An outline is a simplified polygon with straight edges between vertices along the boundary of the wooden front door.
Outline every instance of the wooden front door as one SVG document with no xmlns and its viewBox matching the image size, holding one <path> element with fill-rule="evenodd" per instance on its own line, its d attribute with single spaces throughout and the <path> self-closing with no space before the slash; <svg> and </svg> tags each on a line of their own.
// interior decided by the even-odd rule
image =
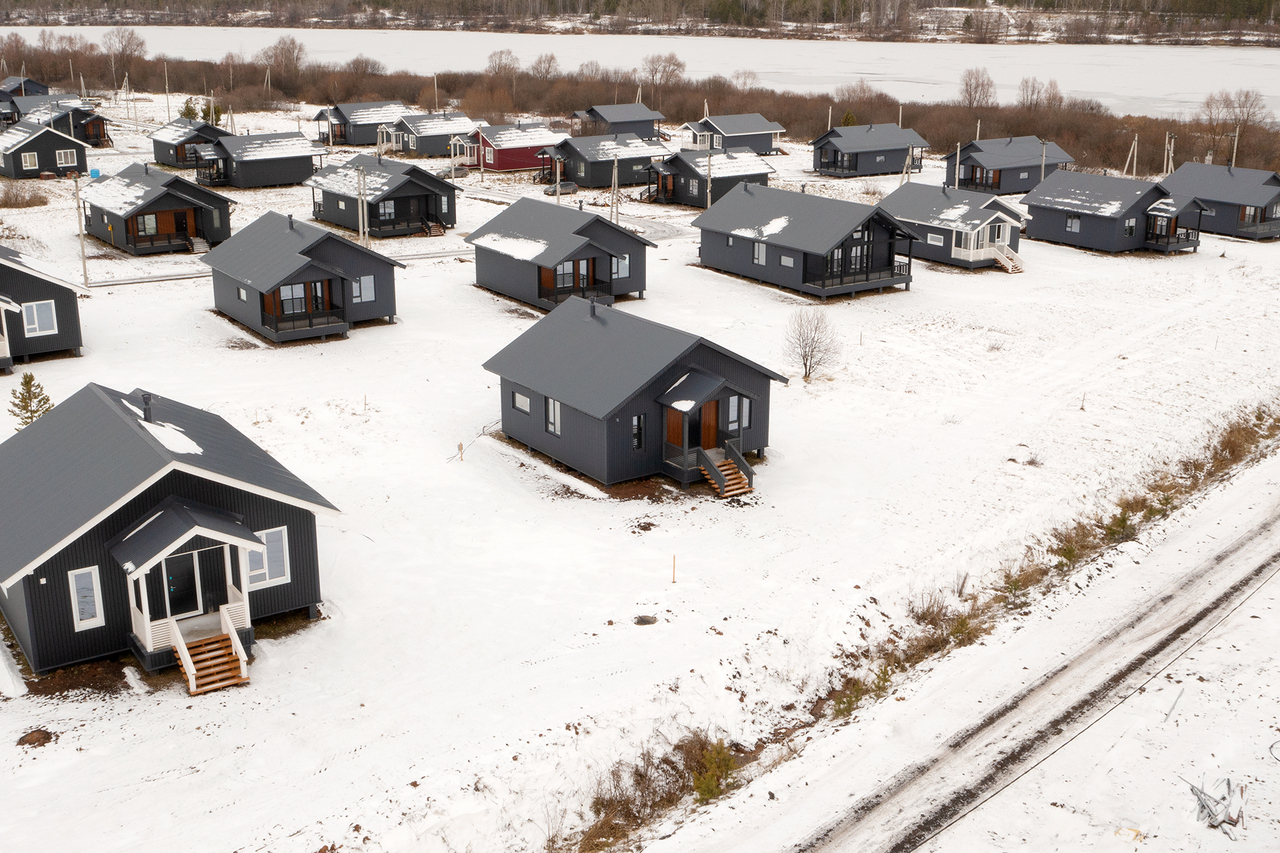
<svg viewBox="0 0 1280 853">
<path fill-rule="evenodd" d="M 701 446 L 705 449 L 711 449 L 717 447 L 718 429 L 718 401 L 713 400 L 704 404 L 701 409 Z"/>
<path fill-rule="evenodd" d="M 673 408 L 668 408 L 666 418 L 666 442 L 679 447 L 682 443 L 682 416 L 681 412 Z"/>
<path fill-rule="evenodd" d="M 186 211 L 176 211 L 173 213 L 174 229 L 174 233 L 185 235 L 188 231 L 188 215 Z"/>
</svg>

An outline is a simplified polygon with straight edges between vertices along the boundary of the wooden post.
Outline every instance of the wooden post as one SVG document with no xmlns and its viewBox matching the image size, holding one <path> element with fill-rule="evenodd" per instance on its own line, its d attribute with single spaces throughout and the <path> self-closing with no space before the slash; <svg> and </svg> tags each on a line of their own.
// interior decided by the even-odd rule
<svg viewBox="0 0 1280 853">
<path fill-rule="evenodd" d="M 954 178 L 954 188 L 958 190 L 958 185 L 961 166 L 960 161 L 961 144 L 957 141 L 956 150 L 956 156 Z M 1042 162 L 1042 180 L 1043 178 L 1043 160 Z"/>
<path fill-rule="evenodd" d="M 167 73 L 167 61 L 165 61 L 164 66 L 165 89 L 166 103 L 166 117 L 167 121 L 172 121 L 170 110 L 170 96 L 169 83 Z"/>
<path fill-rule="evenodd" d="M 675 584 L 676 582 L 676 555 L 673 554 L 672 565 L 672 583 Z"/>
<path fill-rule="evenodd" d="M 77 220 L 82 268 L 83 283 L 86 289 L 89 285 L 85 245 L 83 213 L 79 190 L 79 175 L 77 170 L 73 179 L 75 202 L 75 213 Z"/>
<path fill-rule="evenodd" d="M 1237 150 L 1238 148 L 1238 140 L 1241 126 L 1237 124 L 1233 138 L 1233 150 L 1232 154 L 1231 167 L 1235 168 Z"/>
<path fill-rule="evenodd" d="M 832 127 L 832 117 L 833 105 L 829 105 L 828 119 L 828 123 L 827 130 L 830 131 Z"/>
</svg>

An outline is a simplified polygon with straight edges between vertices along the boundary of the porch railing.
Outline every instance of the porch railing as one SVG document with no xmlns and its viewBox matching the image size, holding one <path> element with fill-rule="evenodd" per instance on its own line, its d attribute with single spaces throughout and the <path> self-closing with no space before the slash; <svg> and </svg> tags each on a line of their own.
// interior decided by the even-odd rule
<svg viewBox="0 0 1280 853">
<path fill-rule="evenodd" d="M 680 446 L 668 442 L 664 442 L 664 461 L 686 470 L 697 467 L 697 460 L 696 455 L 691 449 L 687 452 L 683 450 Z"/>
<path fill-rule="evenodd" d="M 229 637 L 234 653 L 238 659 L 241 677 L 247 677 L 247 665 L 248 657 L 238 634 L 238 626 L 233 614 L 237 610 L 243 614 L 243 605 L 224 604 L 219 610 L 220 628 Z"/>
<path fill-rule="evenodd" d="M 188 232 L 174 232 L 174 233 L 150 235 L 126 235 L 127 245 L 138 247 L 170 246 L 175 245 L 187 246 L 190 235 Z"/>
<path fill-rule="evenodd" d="M 322 218 L 323 208 L 323 202 L 318 200 L 313 200 L 313 218 L 318 219 Z"/>
<path fill-rule="evenodd" d="M 278 316 L 262 312 L 262 322 L 264 326 L 277 332 L 294 330 L 302 328 L 316 328 L 345 323 L 345 312 L 342 308 L 336 310 L 322 311 L 303 314 L 291 314 Z"/>
<path fill-rule="evenodd" d="M 697 466 L 701 468 L 705 474 L 716 486 L 719 493 L 723 494 L 727 489 L 727 479 L 702 448 L 697 446 L 694 450 Z"/>
<path fill-rule="evenodd" d="M 540 299 L 558 304 L 566 300 L 571 296 L 576 295 L 584 298 L 599 297 L 603 296 L 612 297 L 612 283 L 605 281 L 596 281 L 593 286 L 585 288 L 568 287 L 568 288 L 545 287 L 540 284 L 538 294 Z"/>
<path fill-rule="evenodd" d="M 726 442 L 723 446 L 726 458 L 733 462 L 744 475 L 749 487 L 753 487 L 754 474 L 754 470 L 745 460 L 741 453 L 730 443 Z"/>
<path fill-rule="evenodd" d="M 959 189 L 966 189 L 991 192 L 999 190 L 1000 184 L 998 180 L 985 180 L 976 181 L 972 179 L 967 179 L 961 178 L 958 182 Z"/>
<path fill-rule="evenodd" d="M 832 276 L 826 276 L 809 279 L 804 283 L 812 286 L 826 289 L 860 283 L 903 277 L 909 275 L 910 267 L 908 263 L 895 261 L 892 266 L 853 272 Z"/>
<path fill-rule="evenodd" d="M 170 636 L 169 638 L 176 655 L 181 662 L 183 671 L 186 675 L 190 693 L 196 690 L 196 670 L 180 630 L 175 619 L 170 618 L 162 621 L 167 624 Z"/>
<path fill-rule="evenodd" d="M 1270 236 L 1280 234 L 1280 219 L 1275 220 L 1270 220 L 1258 223 L 1249 223 L 1241 224 L 1238 229 L 1240 233 L 1249 234 L 1255 236 Z"/>
<path fill-rule="evenodd" d="M 1199 240 L 1199 231 L 1195 229 L 1178 227 L 1173 233 L 1165 234 L 1149 234 L 1145 242 L 1155 245 L 1176 245 L 1193 243 Z"/>
</svg>

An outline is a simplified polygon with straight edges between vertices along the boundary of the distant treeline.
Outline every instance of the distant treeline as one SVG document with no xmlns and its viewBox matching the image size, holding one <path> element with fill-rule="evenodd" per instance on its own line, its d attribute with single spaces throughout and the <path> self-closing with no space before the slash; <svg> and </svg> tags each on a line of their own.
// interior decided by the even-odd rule
<svg viewBox="0 0 1280 853">
<path fill-rule="evenodd" d="M 108 32 L 101 45 L 46 29 L 34 45 L 12 32 L 0 41 L 1 70 L 13 75 L 24 67 L 28 76 L 69 92 L 79 91 L 82 80 L 90 91 L 109 92 L 120 89 L 126 74 L 134 91 L 169 91 L 208 96 L 238 112 L 269 109 L 283 102 L 334 103 L 396 99 L 424 109 L 456 107 L 496 125 L 527 116 L 562 122 L 573 112 L 593 105 L 632 102 L 638 97 L 677 124 L 711 114 L 760 113 L 784 125 L 790 138 L 806 142 L 835 125 L 898 122 L 915 129 L 941 154 L 975 138 L 980 120 L 982 138 L 1029 135 L 1055 141 L 1076 158 L 1079 168 L 1121 170 L 1128 160 L 1134 137 L 1138 136 L 1137 174 L 1156 174 L 1162 169 L 1166 133 L 1175 135 L 1175 163 L 1212 156 L 1215 163 L 1229 163 L 1234 146 L 1238 166 L 1280 170 L 1280 130 L 1257 90 L 1222 91 L 1209 96 L 1194 115 L 1183 119 L 1115 115 L 1099 102 L 1066 95 L 1057 81 L 1024 77 L 1014 103 L 998 104 L 994 84 L 985 69 L 971 68 L 961 73 L 955 100 L 943 103 L 904 102 L 859 80 L 824 94 L 781 92 L 760 86 L 753 72 L 696 80 L 685 77 L 685 63 L 675 54 L 647 56 L 638 69 L 614 70 L 593 61 L 574 69 L 562 69 L 553 54 L 546 54 L 524 67 L 509 49 L 491 53 L 484 73 L 443 73 L 435 77 L 389 71 L 381 62 L 360 55 L 342 66 L 311 61 L 303 44 L 289 35 L 251 57 L 230 53 L 217 62 L 148 57 L 145 43 L 136 30 L 118 27 Z"/>
<path fill-rule="evenodd" d="M 452 28 L 545 31 L 553 19 L 560 28 L 567 22 L 581 31 L 706 33 L 824 37 L 833 30 L 871 39 L 911 40 L 944 37 L 979 42 L 1043 39 L 1070 42 L 1123 41 L 1173 43 L 1202 43 L 1208 41 L 1244 41 L 1257 44 L 1280 44 L 1280 29 L 1275 20 L 1276 0 L 1007 0 L 990 7 L 984 0 L 539 0 L 279 0 L 243 0 L 235 5 L 223 0 L 172 0 L 162 5 L 149 0 L 0 0 L 0 20 L 9 25 L 126 24 L 381 28 Z"/>
</svg>

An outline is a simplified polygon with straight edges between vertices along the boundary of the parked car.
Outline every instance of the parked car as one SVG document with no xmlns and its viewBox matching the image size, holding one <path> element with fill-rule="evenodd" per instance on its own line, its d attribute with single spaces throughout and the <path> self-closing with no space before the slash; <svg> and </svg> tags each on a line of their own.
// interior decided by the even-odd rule
<svg viewBox="0 0 1280 853">
<path fill-rule="evenodd" d="M 577 184 L 572 181 L 561 181 L 559 185 L 559 190 L 560 194 L 569 194 L 576 193 L 579 188 Z M 553 183 L 544 189 L 544 194 L 550 196 L 556 195 L 557 191 L 557 186 Z"/>
</svg>

